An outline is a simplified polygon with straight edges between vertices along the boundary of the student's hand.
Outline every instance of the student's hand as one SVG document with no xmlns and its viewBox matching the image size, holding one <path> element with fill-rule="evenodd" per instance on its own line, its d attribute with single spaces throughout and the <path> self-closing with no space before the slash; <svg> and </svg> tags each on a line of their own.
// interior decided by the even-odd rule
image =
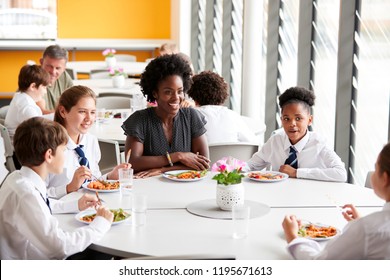
<svg viewBox="0 0 390 280">
<path fill-rule="evenodd" d="M 131 164 L 129 163 L 123 163 L 118 165 L 112 170 L 112 171 L 107 174 L 107 179 L 110 180 L 117 180 L 119 179 L 119 175 L 118 170 L 122 168 L 129 169 L 131 168 Z"/>
<path fill-rule="evenodd" d="M 152 169 L 141 171 L 135 174 L 134 177 L 136 179 L 140 178 L 144 178 L 156 176 L 161 175 L 163 172 L 164 171 L 160 168 L 154 168 L 156 169 Z"/>
<path fill-rule="evenodd" d="M 80 166 L 75 172 L 71 182 L 67 185 L 67 193 L 71 193 L 72 192 L 77 191 L 84 182 L 86 179 L 90 179 L 91 177 L 91 172 L 89 168 L 85 166 Z"/>
<path fill-rule="evenodd" d="M 290 178 L 296 178 L 297 174 L 297 169 L 294 168 L 289 165 L 283 165 L 281 166 L 280 167 L 279 172 L 285 173 L 288 174 Z"/>
<path fill-rule="evenodd" d="M 98 200 L 96 196 L 97 195 L 85 194 L 78 200 L 78 207 L 80 211 L 82 211 L 91 207 L 94 207 L 98 205 Z"/>
<path fill-rule="evenodd" d="M 210 165 L 210 161 L 207 157 L 197 154 L 190 152 L 181 152 L 179 158 L 181 163 L 190 168 L 196 170 L 200 170 L 198 171 L 209 169 Z"/>
<path fill-rule="evenodd" d="M 343 211 L 342 214 L 347 221 L 351 221 L 357 219 L 359 219 L 361 216 L 357 210 L 354 205 L 350 204 L 347 204 L 342 207 L 344 209 L 346 209 L 346 211 Z"/>
<path fill-rule="evenodd" d="M 295 215 L 286 215 L 282 223 L 283 229 L 284 229 L 285 237 L 288 243 L 289 243 L 293 240 L 298 237 L 298 232 L 300 224 L 300 223 L 299 219 L 298 221 Z"/>
<path fill-rule="evenodd" d="M 101 216 L 106 219 L 111 223 L 113 222 L 114 215 L 108 208 L 104 206 L 101 206 L 97 208 L 97 212 L 96 214 L 97 216 Z"/>
</svg>

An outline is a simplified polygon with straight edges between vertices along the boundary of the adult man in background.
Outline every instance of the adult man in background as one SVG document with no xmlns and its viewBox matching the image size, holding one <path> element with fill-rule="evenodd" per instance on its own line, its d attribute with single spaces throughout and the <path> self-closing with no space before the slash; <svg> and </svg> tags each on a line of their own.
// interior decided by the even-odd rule
<svg viewBox="0 0 390 280">
<path fill-rule="evenodd" d="M 65 71 L 68 58 L 68 51 L 58 45 L 51 45 L 46 48 L 40 61 L 41 66 L 50 74 L 50 84 L 47 88 L 47 93 L 42 101 L 37 102 L 37 104 L 41 109 L 44 115 L 45 114 L 53 113 L 59 98 L 63 91 L 72 86 L 73 86 L 72 80 L 68 73 Z"/>
</svg>

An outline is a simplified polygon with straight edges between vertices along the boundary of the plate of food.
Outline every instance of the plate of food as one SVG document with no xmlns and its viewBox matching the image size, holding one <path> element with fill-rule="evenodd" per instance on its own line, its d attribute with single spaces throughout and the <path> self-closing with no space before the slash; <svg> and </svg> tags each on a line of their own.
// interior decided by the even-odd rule
<svg viewBox="0 0 390 280">
<path fill-rule="evenodd" d="M 318 223 L 304 223 L 300 228 L 299 227 L 298 236 L 303 237 L 317 241 L 328 240 L 340 234 L 340 230 L 335 227 Z"/>
<path fill-rule="evenodd" d="M 114 192 L 119 191 L 120 184 L 118 180 L 96 180 L 94 181 L 86 182 L 81 186 L 84 188 L 91 191 L 108 192 Z"/>
<path fill-rule="evenodd" d="M 246 174 L 247 177 L 252 180 L 262 182 L 278 182 L 286 179 L 289 177 L 288 174 L 280 172 L 274 171 L 254 171 Z"/>
<path fill-rule="evenodd" d="M 80 212 L 75 215 L 75 219 L 80 222 L 87 224 L 89 224 L 93 221 L 96 216 L 96 210 L 94 209 L 89 209 L 84 211 Z M 114 214 L 113 225 L 119 224 L 123 222 L 128 219 L 131 215 L 127 212 L 120 208 L 121 209 L 110 209 L 110 211 Z"/>
<path fill-rule="evenodd" d="M 206 170 L 201 171 L 191 170 L 176 170 L 172 171 L 164 172 L 163 177 L 174 181 L 187 182 L 191 182 L 200 180 L 204 179 L 208 171 Z"/>
</svg>

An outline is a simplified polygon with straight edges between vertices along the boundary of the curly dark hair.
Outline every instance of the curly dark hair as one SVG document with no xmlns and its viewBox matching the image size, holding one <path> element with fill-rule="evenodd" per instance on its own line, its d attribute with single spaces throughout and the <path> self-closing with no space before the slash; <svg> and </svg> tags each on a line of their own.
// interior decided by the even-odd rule
<svg viewBox="0 0 390 280">
<path fill-rule="evenodd" d="M 311 107 L 314 105 L 315 101 L 315 97 L 314 92 L 302 87 L 292 87 L 288 89 L 287 89 L 283 94 L 279 96 L 279 105 L 282 111 L 284 106 L 293 103 L 299 103 L 303 104 L 309 113 L 311 113 Z"/>
<path fill-rule="evenodd" d="M 229 93 L 228 85 L 222 77 L 218 74 L 211 71 L 203 71 L 193 77 L 193 84 L 187 94 L 197 103 L 201 106 L 206 105 L 219 105 L 223 104 L 228 97 Z"/>
<path fill-rule="evenodd" d="M 192 72 L 191 68 L 189 64 L 181 55 L 175 54 L 166 55 L 160 56 L 152 60 L 146 67 L 144 71 L 141 76 L 140 84 L 142 92 L 149 102 L 153 102 L 156 100 L 153 95 L 153 92 L 157 90 L 159 82 L 172 75 L 180 76 L 183 82 L 183 90 L 185 94 L 188 91 L 192 84 Z"/>
</svg>

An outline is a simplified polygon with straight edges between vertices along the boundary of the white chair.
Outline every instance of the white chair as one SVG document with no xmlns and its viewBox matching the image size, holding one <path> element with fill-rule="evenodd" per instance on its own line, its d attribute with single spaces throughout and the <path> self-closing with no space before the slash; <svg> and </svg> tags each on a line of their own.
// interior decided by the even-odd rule
<svg viewBox="0 0 390 280">
<path fill-rule="evenodd" d="M 125 61 L 128 62 L 136 62 L 136 56 L 128 54 L 116 54 L 115 57 L 118 62 L 120 61 L 125 62 Z"/>
<path fill-rule="evenodd" d="M 224 157 L 231 156 L 231 157 L 245 161 L 249 160 L 255 152 L 256 153 L 259 149 L 259 145 L 254 143 L 237 142 L 235 143 L 217 143 L 209 145 L 209 149 L 211 164 L 215 163 L 215 162 Z"/>
<path fill-rule="evenodd" d="M 1 186 L 5 178 L 8 176 L 9 172 L 7 169 L 5 164 L 6 164 L 5 150 L 4 141 L 2 137 L 0 135 L 0 186 Z"/>
<path fill-rule="evenodd" d="M 101 159 L 99 163 L 99 168 L 102 174 L 104 174 L 110 172 L 113 168 L 119 164 L 120 164 L 120 152 L 119 145 L 117 141 L 102 139 L 98 139 L 100 149 L 101 153 Z"/>
<path fill-rule="evenodd" d="M 365 187 L 370 188 L 372 188 L 371 179 L 371 177 L 374 172 L 375 171 L 369 171 L 367 174 L 365 182 Z"/>
<path fill-rule="evenodd" d="M 98 109 L 130 109 L 131 97 L 130 95 L 111 93 L 100 93 L 98 97 L 97 98 L 97 105 L 96 105 Z"/>
<path fill-rule="evenodd" d="M 4 126 L 0 124 L 0 130 L 1 136 L 3 139 L 4 153 L 5 159 L 5 163 L 6 167 L 9 172 L 12 172 L 16 170 L 13 159 L 13 154 L 14 150 L 13 147 L 8 131 L 8 129 Z"/>
<path fill-rule="evenodd" d="M 102 69 L 92 69 L 89 75 L 90 79 L 107 79 L 111 78 L 110 74 L 109 74 L 108 70 Z"/>
</svg>

